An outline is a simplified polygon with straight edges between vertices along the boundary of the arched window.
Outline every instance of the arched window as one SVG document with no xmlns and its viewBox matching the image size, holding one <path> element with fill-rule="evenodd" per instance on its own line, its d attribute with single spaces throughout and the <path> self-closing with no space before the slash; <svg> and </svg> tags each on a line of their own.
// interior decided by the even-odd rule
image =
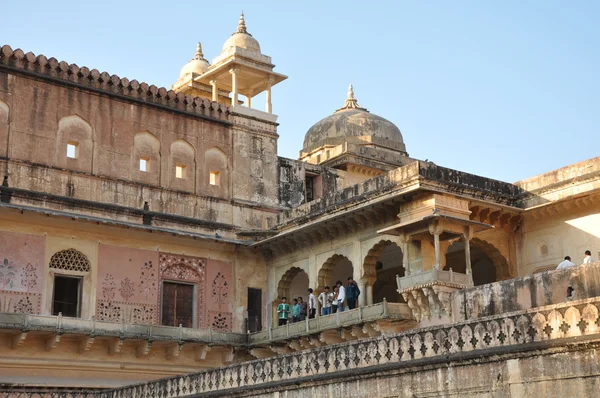
<svg viewBox="0 0 600 398">
<path fill-rule="evenodd" d="M 79 317 L 81 313 L 81 305 L 83 282 L 84 277 L 88 276 L 91 270 L 91 264 L 88 258 L 82 253 L 74 249 L 67 249 L 55 253 L 51 258 L 49 266 L 50 270 L 54 273 L 53 287 L 52 306 L 51 310 L 53 315 L 61 314 L 70 317 Z"/>
<path fill-rule="evenodd" d="M 68 249 L 55 253 L 52 257 L 50 263 L 50 268 L 56 270 L 70 271 L 83 272 L 90 272 L 91 266 L 89 261 L 87 257 L 82 253 L 74 249 Z"/>
</svg>

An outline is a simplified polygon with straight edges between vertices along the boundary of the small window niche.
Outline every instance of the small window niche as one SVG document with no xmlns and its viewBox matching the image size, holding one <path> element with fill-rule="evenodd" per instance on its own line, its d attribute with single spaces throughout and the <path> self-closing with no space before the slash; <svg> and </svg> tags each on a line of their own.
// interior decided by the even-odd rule
<svg viewBox="0 0 600 398">
<path fill-rule="evenodd" d="M 139 170 L 142 172 L 149 172 L 150 163 L 150 159 L 141 157 L 139 160 Z"/>
<path fill-rule="evenodd" d="M 181 179 L 185 179 L 186 177 L 186 166 L 184 165 L 176 165 L 175 170 L 175 174 L 176 178 Z"/>
<path fill-rule="evenodd" d="M 209 182 L 209 184 L 215 186 L 219 186 L 220 184 L 220 172 L 216 171 L 210 171 Z"/>
<path fill-rule="evenodd" d="M 73 276 L 61 275 L 55 275 L 54 280 L 54 284 L 52 308 L 52 314 L 57 316 L 60 312 L 63 316 L 70 317 L 80 317 L 80 308 L 81 292 L 82 278 Z"/>
<path fill-rule="evenodd" d="M 72 159 L 77 159 L 79 156 L 79 148 L 78 143 L 74 142 L 68 142 L 67 145 L 67 158 Z"/>
</svg>

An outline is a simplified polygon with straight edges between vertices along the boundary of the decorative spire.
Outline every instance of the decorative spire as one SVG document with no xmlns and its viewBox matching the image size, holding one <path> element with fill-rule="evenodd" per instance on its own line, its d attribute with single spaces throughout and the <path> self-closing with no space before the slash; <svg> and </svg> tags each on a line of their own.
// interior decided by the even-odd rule
<svg viewBox="0 0 600 398">
<path fill-rule="evenodd" d="M 243 11 L 242 11 L 239 19 L 238 28 L 236 33 L 243 33 L 248 34 L 245 22 L 244 15 Z"/>
<path fill-rule="evenodd" d="M 335 111 L 336 112 L 352 109 L 361 110 L 367 112 L 369 111 L 365 108 L 359 106 L 357 100 L 354 95 L 353 86 L 351 83 L 348 88 L 347 96 L 345 104 L 343 107 Z"/>
<path fill-rule="evenodd" d="M 204 57 L 201 44 L 199 41 L 197 44 L 197 47 L 194 58 L 193 59 L 199 60 L 204 59 Z"/>
</svg>

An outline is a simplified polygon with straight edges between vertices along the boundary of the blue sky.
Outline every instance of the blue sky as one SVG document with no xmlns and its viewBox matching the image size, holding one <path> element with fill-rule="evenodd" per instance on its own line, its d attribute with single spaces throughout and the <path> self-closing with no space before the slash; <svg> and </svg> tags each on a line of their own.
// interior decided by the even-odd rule
<svg viewBox="0 0 600 398">
<path fill-rule="evenodd" d="M 600 1 L 375 1 L 365 2 L 331 1 L 273 2 L 121 1 L 96 2 L 7 1 L 2 5 L 1 41 L 16 48 L 168 88 L 177 78 L 181 68 L 193 55 L 196 42 L 202 42 L 206 58 L 212 60 L 220 51 L 223 43 L 236 28 L 240 10 L 244 11 L 249 32 L 260 42 L 263 53 L 271 56 L 277 71 L 290 77 L 273 89 L 273 111 L 279 115 L 279 155 L 297 158 L 307 128 L 342 105 L 350 80 L 361 105 L 395 123 L 402 131 L 409 155 L 447 167 L 512 182 L 600 155 Z"/>
</svg>

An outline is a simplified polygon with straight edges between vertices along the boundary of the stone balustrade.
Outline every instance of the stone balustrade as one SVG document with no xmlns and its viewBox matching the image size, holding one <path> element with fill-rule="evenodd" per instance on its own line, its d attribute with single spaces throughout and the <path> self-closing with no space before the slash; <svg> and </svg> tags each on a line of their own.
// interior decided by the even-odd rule
<svg viewBox="0 0 600 398">
<path fill-rule="evenodd" d="M 438 362 L 449 362 L 462 359 L 479 358 L 510 352 L 523 352 L 549 347 L 584 345 L 597 340 L 600 333 L 600 297 L 569 302 L 447 325 L 418 329 L 315 349 L 208 370 L 197 373 L 135 385 L 118 389 L 94 393 L 85 397 L 114 398 L 126 397 L 135 398 L 155 398 L 226 396 L 235 396 L 236 390 L 242 395 L 254 390 L 267 391 L 271 389 L 277 390 L 289 385 L 300 385 L 309 378 L 314 381 L 326 377 L 328 381 L 343 377 L 351 370 L 354 376 Z M 21 395 L 13 391 L 7 391 L 2 397 L 34 397 L 29 393 Z"/>
<path fill-rule="evenodd" d="M 120 340 L 133 339 L 151 341 L 171 341 L 179 344 L 192 343 L 220 344 L 230 346 L 246 345 L 246 335 L 234 333 L 178 327 L 172 327 L 156 325 L 142 325 L 89 320 L 67 317 L 8 313 L 0 313 L 0 329 L 12 329 L 16 331 L 15 338 L 21 340 L 19 345 L 25 341 L 29 333 L 41 332 L 58 336 L 67 334 L 86 335 L 92 338 L 112 338 Z"/>
</svg>

